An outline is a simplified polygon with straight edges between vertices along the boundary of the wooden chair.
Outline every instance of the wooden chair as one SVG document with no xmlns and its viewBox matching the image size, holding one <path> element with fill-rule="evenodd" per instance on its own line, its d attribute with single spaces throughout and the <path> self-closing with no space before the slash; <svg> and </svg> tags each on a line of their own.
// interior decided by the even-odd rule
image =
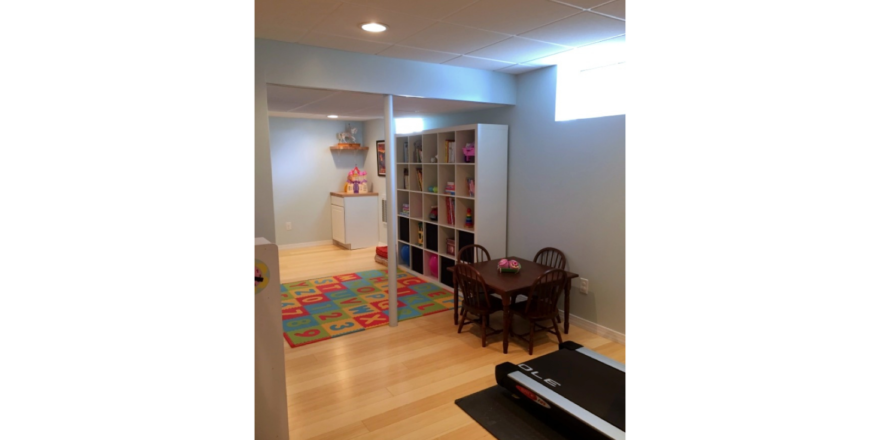
<svg viewBox="0 0 880 440">
<path fill-rule="evenodd" d="M 547 247 L 538 251 L 533 260 L 534 262 L 557 269 L 565 270 L 566 264 L 566 259 L 564 253 L 556 248 Z M 557 322 L 561 323 L 563 321 L 557 312 Z"/>
<path fill-rule="evenodd" d="M 521 316 L 530 322 L 530 331 L 526 340 L 525 334 L 510 333 L 529 342 L 529 355 L 533 353 L 535 327 L 556 335 L 559 343 L 563 342 L 555 319 L 558 315 L 557 303 L 560 295 L 564 292 L 566 281 L 566 271 L 559 269 L 553 269 L 547 271 L 535 280 L 529 293 L 527 301 L 514 304 L 510 308 L 512 314 Z M 552 324 L 552 328 L 543 326 L 537 323 L 548 319 Z"/>
<path fill-rule="evenodd" d="M 478 244 L 471 244 L 460 249 L 457 259 L 457 264 L 464 262 L 473 264 L 492 260 L 491 259 L 488 250 L 484 247 Z"/>
<path fill-rule="evenodd" d="M 457 258 L 456 264 L 469 263 L 469 264 L 478 263 L 491 260 L 488 250 L 483 246 L 476 244 L 468 245 L 460 249 Z M 453 281 L 454 295 L 454 323 L 458 324 L 459 309 L 458 304 L 459 300 L 458 287 L 454 277 Z"/>
<path fill-rule="evenodd" d="M 547 247 L 538 251 L 533 260 L 534 262 L 557 269 L 565 270 L 566 264 L 566 258 L 563 252 L 555 248 Z"/>
<path fill-rule="evenodd" d="M 477 270 L 467 264 L 456 264 L 454 271 L 456 280 L 463 293 L 461 317 L 457 333 L 461 333 L 464 323 L 476 323 L 472 321 L 467 322 L 468 313 L 478 316 L 482 327 L 482 346 L 486 347 L 487 328 L 493 332 L 488 335 L 496 334 L 500 332 L 488 326 L 489 317 L 492 313 L 503 310 L 503 305 L 500 299 L 490 295 L 482 277 Z"/>
</svg>

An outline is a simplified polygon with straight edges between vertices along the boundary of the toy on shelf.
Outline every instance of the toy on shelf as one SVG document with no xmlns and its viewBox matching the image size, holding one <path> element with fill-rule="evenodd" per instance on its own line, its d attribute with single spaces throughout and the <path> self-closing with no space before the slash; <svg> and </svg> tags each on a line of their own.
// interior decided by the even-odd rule
<svg viewBox="0 0 880 440">
<path fill-rule="evenodd" d="M 427 192 L 436 193 L 438 192 L 438 187 L 436 186 L 428 186 L 427 191 Z"/>
<path fill-rule="evenodd" d="M 435 279 L 438 275 L 438 259 L 437 255 L 431 254 L 431 256 L 429 260 L 429 268 L 431 276 L 435 277 Z"/>
<path fill-rule="evenodd" d="M 418 224 L 418 243 L 419 245 L 423 245 L 423 224 L 424 223 L 420 222 Z"/>
<path fill-rule="evenodd" d="M 447 248 L 446 250 L 448 255 L 454 256 L 455 254 L 455 239 L 453 238 L 448 238 L 447 241 Z"/>
<path fill-rule="evenodd" d="M 475 193 L 475 183 L 473 178 L 467 178 L 467 183 L 468 187 L 469 197 L 474 197 Z"/>
<path fill-rule="evenodd" d="M 402 209 L 401 214 L 403 216 L 409 217 L 410 215 L 410 211 L 409 204 L 406 204 L 406 203 L 402 205 Z"/>
<path fill-rule="evenodd" d="M 445 188 L 445 193 L 449 195 L 455 195 L 455 183 L 453 182 L 447 182 L 447 184 Z"/>
<path fill-rule="evenodd" d="M 467 163 L 472 163 L 474 160 L 475 151 L 474 144 L 472 143 L 467 143 L 465 147 L 463 148 L 462 152 L 464 156 L 464 162 Z"/>
<path fill-rule="evenodd" d="M 503 273 L 518 273 L 521 268 L 520 264 L 515 260 L 502 259 L 498 264 L 498 272 Z"/>
<path fill-rule="evenodd" d="M 438 220 L 438 207 L 436 206 L 432 206 L 430 211 L 429 214 L 429 220 L 436 221 Z"/>
<path fill-rule="evenodd" d="M 364 193 L 368 192 L 368 188 L 367 175 L 366 171 L 359 170 L 357 166 L 349 172 L 343 192 L 348 193 Z"/>
<path fill-rule="evenodd" d="M 357 132 L 356 128 L 350 126 L 350 124 L 346 124 L 346 129 L 336 135 L 338 142 L 337 146 L 341 148 L 359 148 L 360 144 L 357 141 L 355 136 Z"/>
<path fill-rule="evenodd" d="M 401 262 L 405 265 L 409 265 L 410 249 L 411 248 L 407 245 L 402 245 L 400 251 L 400 256 Z"/>
<path fill-rule="evenodd" d="M 468 228 L 472 228 L 474 227 L 473 222 L 472 211 L 469 207 L 466 212 L 465 223 L 465 227 Z"/>
</svg>

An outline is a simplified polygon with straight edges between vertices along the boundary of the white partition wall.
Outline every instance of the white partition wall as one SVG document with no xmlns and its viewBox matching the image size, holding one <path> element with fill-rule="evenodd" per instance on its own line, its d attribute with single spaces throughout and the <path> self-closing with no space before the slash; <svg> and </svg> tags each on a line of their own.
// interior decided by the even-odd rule
<svg viewBox="0 0 880 440">
<path fill-rule="evenodd" d="M 263 238 L 255 238 L 255 256 L 257 271 L 255 302 L 255 440 L 287 440 L 289 436 L 284 356 L 283 351 L 284 343 L 282 333 L 280 278 L 277 246 Z"/>
</svg>

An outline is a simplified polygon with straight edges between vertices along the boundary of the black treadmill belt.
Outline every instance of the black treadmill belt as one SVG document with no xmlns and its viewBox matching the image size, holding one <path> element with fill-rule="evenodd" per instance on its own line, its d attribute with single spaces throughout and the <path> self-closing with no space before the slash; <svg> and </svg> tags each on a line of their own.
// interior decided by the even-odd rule
<svg viewBox="0 0 880 440">
<path fill-rule="evenodd" d="M 497 385 L 457 400 L 454 402 L 472 418 L 499 440 L 557 440 L 574 439 L 579 437 L 570 432 L 565 431 L 563 427 L 550 420 L 546 420 L 523 407 L 518 400 L 513 397 L 511 393 L 502 387 Z"/>
<path fill-rule="evenodd" d="M 576 351 L 564 349 L 525 362 L 528 368 L 519 367 L 522 373 L 546 385 L 541 379 L 550 379 L 561 384 L 556 387 L 547 386 L 551 390 L 562 396 L 621 430 L 625 432 L 625 373 L 617 369 Z"/>
</svg>

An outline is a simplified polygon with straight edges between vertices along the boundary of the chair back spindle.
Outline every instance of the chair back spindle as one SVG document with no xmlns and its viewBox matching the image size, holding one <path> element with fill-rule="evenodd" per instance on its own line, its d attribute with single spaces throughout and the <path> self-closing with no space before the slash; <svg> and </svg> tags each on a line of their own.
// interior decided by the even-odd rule
<svg viewBox="0 0 880 440">
<path fill-rule="evenodd" d="M 566 260 L 564 253 L 556 248 L 548 247 L 540 250 L 536 255 L 533 261 L 537 263 L 557 269 L 565 270 Z"/>
<path fill-rule="evenodd" d="M 559 269 L 553 269 L 547 271 L 542 275 L 533 283 L 526 306 L 524 310 L 525 315 L 533 319 L 556 318 L 558 311 L 557 306 L 559 297 L 564 291 L 566 283 L 566 271 Z"/>
</svg>

